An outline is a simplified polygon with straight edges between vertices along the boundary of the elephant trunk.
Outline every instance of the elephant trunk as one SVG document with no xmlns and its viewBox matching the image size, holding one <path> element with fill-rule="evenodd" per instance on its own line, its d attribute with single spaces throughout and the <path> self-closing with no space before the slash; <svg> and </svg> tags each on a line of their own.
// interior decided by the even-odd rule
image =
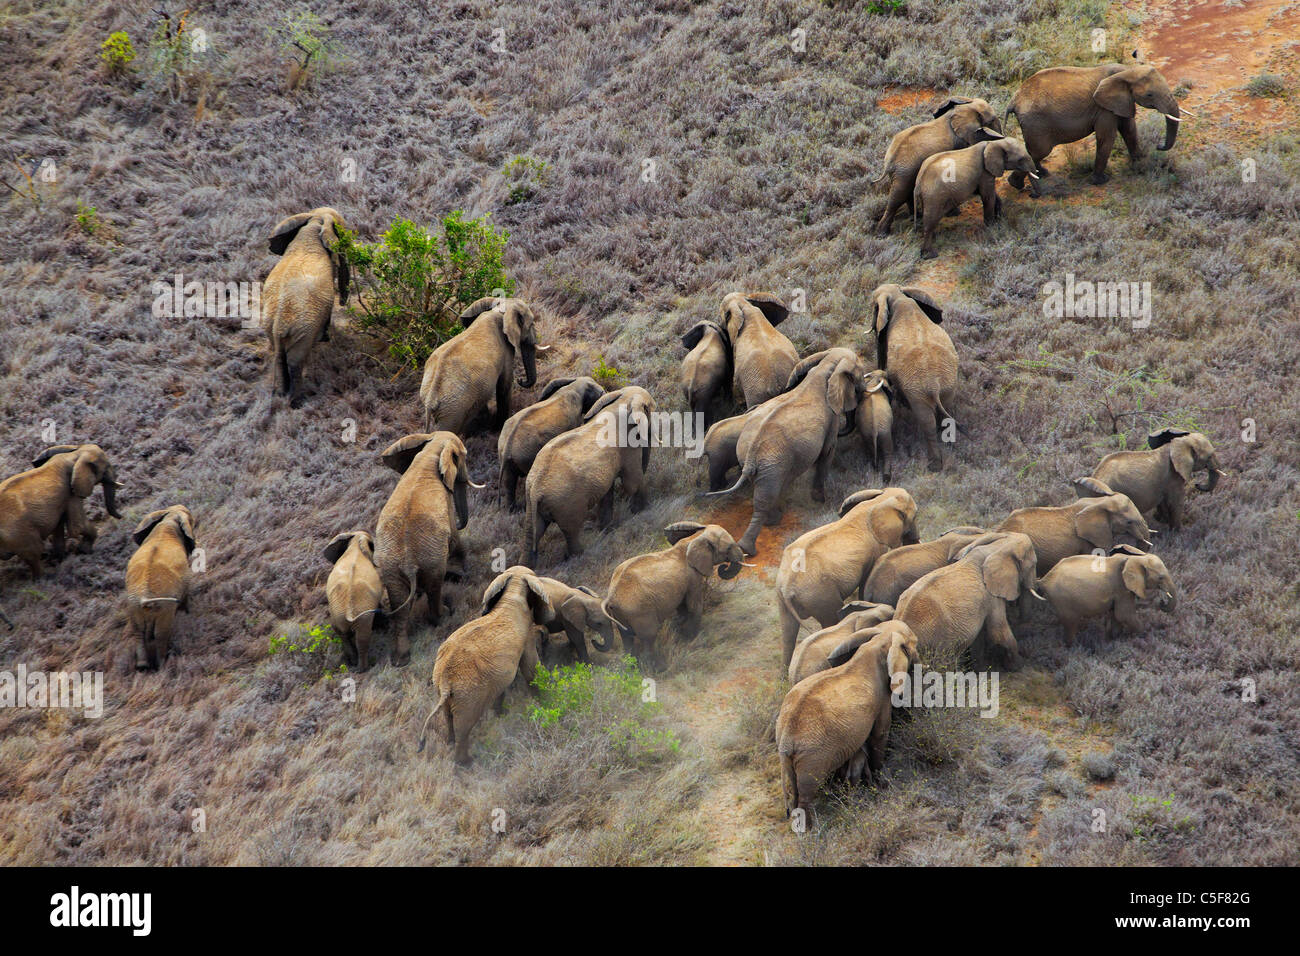
<svg viewBox="0 0 1300 956">
<path fill-rule="evenodd" d="M 1206 477 L 1204 481 L 1196 486 L 1199 491 L 1209 493 L 1214 491 L 1217 485 L 1221 473 L 1216 458 L 1211 458 L 1208 463 Z"/>
<path fill-rule="evenodd" d="M 105 509 L 110 516 L 120 520 L 123 516 L 121 512 L 117 510 L 116 501 L 116 490 L 120 484 L 112 477 L 106 475 L 101 484 L 103 489 Z"/>
<path fill-rule="evenodd" d="M 599 627 L 594 629 L 594 633 L 598 635 L 599 639 L 593 638 L 591 642 L 592 648 L 599 652 L 607 652 L 611 650 L 613 646 L 614 629 L 612 621 L 607 619 L 605 623 Z"/>
<path fill-rule="evenodd" d="M 853 433 L 856 429 L 856 418 L 854 409 L 845 414 L 845 422 L 843 426 L 837 434 L 837 437 L 844 437 Z"/>
<path fill-rule="evenodd" d="M 521 357 L 524 368 L 524 377 L 519 380 L 519 385 L 524 388 L 531 388 L 536 382 L 536 346 L 534 342 L 524 341 L 521 347 Z"/>
<path fill-rule="evenodd" d="M 1165 113 L 1166 123 L 1165 139 L 1163 144 L 1157 147 L 1161 151 L 1168 151 L 1174 146 L 1178 133 L 1180 110 L 1176 101 L 1171 99 L 1171 108 Z"/>
</svg>

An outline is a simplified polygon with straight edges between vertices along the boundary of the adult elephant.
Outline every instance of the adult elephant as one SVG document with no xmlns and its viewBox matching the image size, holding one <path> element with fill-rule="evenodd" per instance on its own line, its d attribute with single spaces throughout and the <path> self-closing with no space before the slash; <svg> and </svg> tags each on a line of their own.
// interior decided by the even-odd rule
<svg viewBox="0 0 1300 956">
<path fill-rule="evenodd" d="M 874 290 L 872 321 L 876 337 L 878 369 L 884 370 L 901 401 L 908 406 L 926 442 L 929 471 L 942 471 L 943 463 L 938 431 L 948 420 L 957 425 L 948 410 L 955 396 L 958 370 L 957 353 L 950 337 L 941 327 L 943 311 L 930 294 L 918 288 L 886 284 Z"/>
<path fill-rule="evenodd" d="M 764 416 L 789 397 L 786 392 L 738 415 L 723 419 L 710 426 L 704 437 L 704 454 L 708 462 L 708 491 L 720 491 L 727 487 L 727 473 L 742 465 L 737 455 L 737 444 L 746 424 Z"/>
<path fill-rule="evenodd" d="M 499 480 L 499 493 L 504 496 L 510 510 L 515 511 L 518 482 L 527 476 L 540 450 L 553 438 L 580 425 L 586 413 L 606 392 L 591 376 L 573 378 L 556 378 L 546 385 L 539 401 L 510 417 L 501 429 L 497 446 L 500 465 Z"/>
<path fill-rule="evenodd" d="M 374 560 L 390 602 L 397 633 L 391 662 L 398 667 L 407 665 L 410 657 L 409 621 L 415 599 L 422 593 L 427 599 L 426 620 L 433 626 L 440 621 L 443 608 L 442 585 L 450 563 L 463 564 L 463 547 L 458 533 L 468 522 L 467 487 L 485 487 L 469 480 L 466 446 L 458 436 L 447 432 L 411 434 L 390 445 L 382 454 L 382 462 L 402 476 L 382 510 L 376 527 Z"/>
<path fill-rule="evenodd" d="M 133 539 L 139 546 L 128 562 L 126 573 L 126 591 L 129 625 L 135 636 L 135 666 L 137 670 L 156 670 L 168 655 L 177 611 L 189 611 L 191 569 L 189 559 L 196 545 L 195 531 L 196 523 L 186 506 L 173 506 L 152 512 L 143 518 L 133 533 Z"/>
<path fill-rule="evenodd" d="M 933 541 L 906 545 L 893 549 L 880 556 L 871 569 L 863 588 L 864 600 L 894 605 L 905 590 L 926 574 L 955 560 L 957 554 L 976 539 L 988 533 L 986 529 L 970 526 L 951 529 Z"/>
<path fill-rule="evenodd" d="M 916 503 L 908 491 L 901 488 L 867 489 L 846 497 L 839 509 L 840 518 L 803 534 L 785 547 L 776 578 L 776 591 L 782 631 L 782 667 L 789 666 L 802 620 L 815 619 L 823 629 L 839 621 L 841 609 L 847 598 L 860 596 L 866 579 L 877 559 L 892 549 L 918 540 L 915 529 Z"/>
<path fill-rule="evenodd" d="M 922 577 L 902 594 L 896 608 L 895 619 L 904 622 L 916 635 L 922 654 L 963 652 L 972 647 L 981 635 L 1000 650 L 1008 667 L 1014 668 L 1018 662 L 1018 645 L 1006 618 L 1006 603 L 1017 601 L 1025 591 L 1036 594 L 1036 556 L 1033 543 L 1026 535 L 1018 533 L 994 533 L 979 538 L 959 552 L 957 560 Z"/>
<path fill-rule="evenodd" d="M 775 404 L 771 412 L 747 422 L 737 442 L 737 453 L 744 466 L 734 486 L 707 495 L 727 495 L 749 485 L 753 486 L 753 517 L 739 544 L 748 556 L 756 553 L 759 530 L 779 522 L 782 509 L 780 502 L 792 481 L 811 467 L 813 471 L 812 496 L 815 501 L 825 501 L 825 483 L 839 434 L 849 434 L 855 427 L 854 413 L 865 387 L 863 363 L 849 348 L 833 348 L 805 358 L 789 375 L 789 396 Z"/>
<path fill-rule="evenodd" d="M 549 349 L 538 345 L 534 312 L 519 298 L 484 297 L 471 304 L 459 316 L 465 330 L 437 348 L 426 361 L 420 391 L 426 432 L 449 431 L 463 437 L 473 421 L 495 400 L 495 428 L 500 429 L 509 417 L 514 365 L 517 356 L 523 364 L 524 374 L 518 385 L 531 389 L 536 379 L 536 355 Z"/>
<path fill-rule="evenodd" d="M 883 174 L 871 183 L 874 187 L 887 182 L 889 198 L 876 230 L 878 236 L 888 235 L 895 216 L 903 205 L 912 206 L 916 178 L 923 162 L 932 155 L 949 150 L 959 149 L 1002 136 L 1002 129 L 991 105 L 981 98 L 951 97 L 933 113 L 934 119 L 905 129 L 895 135 L 886 150 Z"/>
<path fill-rule="evenodd" d="M 945 216 L 957 213 L 967 200 L 978 195 L 982 201 L 984 226 L 992 225 L 1001 215 L 1002 204 L 996 190 L 997 179 L 1009 169 L 1018 170 L 1036 179 L 1035 165 L 1023 144 L 1013 138 L 1003 138 L 962 149 L 935 154 L 924 162 L 917 176 L 914 192 L 913 217 L 921 223 L 922 239 L 921 258 L 926 259 L 937 257 L 934 241 L 939 224 Z"/>
<path fill-rule="evenodd" d="M 747 406 L 753 408 L 785 390 L 790 374 L 799 361 L 797 351 L 789 339 L 775 328 L 789 315 L 789 309 L 781 299 L 770 293 L 730 293 L 723 298 L 721 306 L 721 324 L 732 347 L 735 383 L 739 389 Z"/>
<path fill-rule="evenodd" d="M 320 207 L 286 218 L 277 224 L 268 242 L 270 252 L 281 257 L 265 281 L 261 295 L 264 323 L 271 349 L 276 393 L 297 401 L 301 393 L 301 371 L 316 342 L 327 340 L 336 291 L 341 304 L 347 304 L 350 276 L 347 261 L 331 248 L 338 241 L 338 228 L 347 228 L 343 217 L 332 207 Z"/>
<path fill-rule="evenodd" d="M 1000 532 L 1018 532 L 1030 536 L 1037 554 L 1037 572 L 1040 577 L 1045 575 L 1064 557 L 1100 550 L 1104 554 L 1123 539 L 1149 550 L 1153 533 L 1131 499 L 1090 477 L 1075 480 L 1075 487 L 1095 495 L 1062 506 L 1032 507 L 1015 510 L 993 530 Z"/>
<path fill-rule="evenodd" d="M 1107 182 L 1106 168 L 1117 131 L 1122 137 L 1131 159 L 1142 157 L 1135 119 L 1137 106 L 1153 109 L 1164 115 L 1166 122 L 1165 140 L 1157 149 L 1166 151 L 1173 147 L 1184 114 L 1163 76 L 1152 66 L 1114 63 L 1088 67 L 1057 67 L 1040 70 L 1024 82 L 1014 96 L 1006 113 L 1018 117 L 1026 147 L 1041 176 L 1049 175 L 1041 163 L 1056 146 L 1077 141 L 1096 134 L 1096 155 L 1091 182 L 1099 185 Z M 1025 175 L 1015 173 L 1010 181 L 1017 188 L 1023 188 Z"/>
<path fill-rule="evenodd" d="M 105 510 L 113 518 L 122 518 L 114 497 L 120 486 L 115 469 L 100 446 L 94 444 L 50 446 L 33 460 L 33 468 L 0 482 L 0 558 L 17 556 L 27 563 L 35 580 L 42 572 L 41 559 L 45 539 L 54 536 L 54 556 L 62 558 L 65 547 L 65 535 L 75 540 L 78 551 L 89 553 L 97 536 L 96 527 L 85 517 L 84 502 L 99 484 L 103 489 Z"/>
<path fill-rule="evenodd" d="M 598 524 L 601 530 L 610 526 L 614 518 L 615 482 L 621 479 L 623 493 L 631 499 L 631 509 L 635 514 L 646 506 L 645 477 L 650 455 L 650 416 L 654 413 L 655 401 L 643 387 L 630 386 L 606 394 L 587 411 L 584 424 L 552 439 L 538 454 L 525 482 L 527 545 L 530 565 L 536 567 L 542 538 L 552 523 L 558 526 L 566 539 L 566 557 L 582 553 L 581 529 L 591 508 L 598 505 Z"/>
<path fill-rule="evenodd" d="M 1123 451 L 1107 455 L 1090 476 L 1115 491 L 1127 495 L 1144 515 L 1151 514 L 1174 529 L 1181 528 L 1186 490 L 1196 472 L 1205 471 L 1205 481 L 1195 487 L 1202 492 L 1213 493 L 1222 474 L 1213 444 L 1203 433 L 1167 428 L 1148 436 L 1148 450 Z M 1076 487 L 1081 497 L 1094 496 L 1097 492 L 1092 485 Z"/>
<path fill-rule="evenodd" d="M 1071 646 L 1081 624 L 1090 618 L 1105 617 L 1105 636 L 1111 639 L 1115 623 L 1132 632 L 1139 628 L 1137 608 L 1156 603 L 1165 613 L 1172 613 L 1176 607 L 1175 586 L 1167 567 L 1159 557 L 1122 544 L 1108 556 L 1077 555 L 1063 559 L 1038 584 L 1062 625 L 1065 645 Z"/>
<path fill-rule="evenodd" d="M 713 321 L 702 321 L 695 324 L 682 338 L 682 344 L 688 351 L 681 364 L 681 383 L 686 404 L 695 415 L 702 416 L 706 428 L 712 424 L 714 399 L 725 397 L 730 390 L 733 373 L 733 364 L 731 344 L 726 329 Z"/>
</svg>

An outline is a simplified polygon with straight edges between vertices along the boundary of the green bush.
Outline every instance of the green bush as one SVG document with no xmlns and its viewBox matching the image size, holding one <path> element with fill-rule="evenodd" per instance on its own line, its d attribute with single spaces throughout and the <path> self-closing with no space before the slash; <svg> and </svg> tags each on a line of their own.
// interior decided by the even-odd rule
<svg viewBox="0 0 1300 956">
<path fill-rule="evenodd" d="M 330 27 L 310 10 L 302 9 L 283 15 L 276 26 L 268 28 L 268 34 L 282 53 L 293 58 L 296 64 L 291 83 L 295 89 L 304 84 L 312 73 L 323 74 L 334 68 L 341 57 L 336 39 L 333 35 Z"/>
<path fill-rule="evenodd" d="M 84 204 L 81 200 L 77 200 L 75 217 L 79 227 L 88 235 L 93 236 L 99 229 L 101 224 L 95 207 Z"/>
<path fill-rule="evenodd" d="M 357 301 L 348 307 L 361 329 L 375 333 L 387 342 L 390 355 L 402 365 L 420 369 L 431 351 L 461 331 L 458 315 L 468 304 L 487 295 L 513 295 L 514 283 L 503 271 L 502 258 L 509 233 L 494 229 L 488 216 L 467 220 L 459 209 L 442 218 L 440 232 L 429 231 L 399 216 L 375 245 L 356 242 L 355 235 L 342 227 L 334 248 L 350 265 L 358 290 Z"/>
<path fill-rule="evenodd" d="M 543 161 L 528 156 L 517 156 L 505 164 L 502 173 L 512 183 L 506 205 L 514 205 L 532 199 L 547 180 L 547 164 Z"/>
<path fill-rule="evenodd" d="M 1268 73 L 1262 73 L 1252 78 L 1247 85 L 1247 92 L 1253 97 L 1283 97 L 1286 91 L 1285 80 L 1279 75 Z"/>
<path fill-rule="evenodd" d="M 616 390 L 624 387 L 628 384 L 629 378 L 625 373 L 616 367 L 606 363 L 603 356 L 599 356 L 591 376 L 604 388 L 608 391 Z"/>
<path fill-rule="evenodd" d="M 342 663 L 333 668 L 325 668 L 327 657 L 342 651 L 342 640 L 333 630 L 329 623 L 309 626 L 301 624 L 296 633 L 290 632 L 271 635 L 268 651 L 272 655 L 300 655 L 308 671 L 315 671 L 328 680 L 347 672 L 347 665 Z"/>
<path fill-rule="evenodd" d="M 136 56 L 135 50 L 128 34 L 123 31 L 116 31 L 108 36 L 101 46 L 100 58 L 107 66 L 111 74 L 118 74 L 126 73 Z"/>
</svg>

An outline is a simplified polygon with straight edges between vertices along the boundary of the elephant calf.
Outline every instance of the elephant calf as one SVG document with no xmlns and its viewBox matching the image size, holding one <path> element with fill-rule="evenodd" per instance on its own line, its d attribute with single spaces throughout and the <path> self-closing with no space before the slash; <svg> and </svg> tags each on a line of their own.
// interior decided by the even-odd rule
<svg viewBox="0 0 1300 956">
<path fill-rule="evenodd" d="M 900 488 L 862 490 L 846 498 L 839 508 L 839 519 L 801 535 L 785 548 L 776 578 L 776 590 L 782 629 L 782 668 L 789 667 L 801 621 L 812 617 L 824 628 L 837 622 L 845 600 L 859 596 L 875 561 L 889 550 L 917 540 L 914 523 L 917 507 L 910 493 Z"/>
<path fill-rule="evenodd" d="M 903 622 L 890 621 L 851 636 L 854 647 L 850 652 L 831 654 L 836 660 L 851 654 L 847 662 L 811 676 L 792 687 L 784 699 L 776 722 L 776 741 L 781 763 L 783 792 L 787 817 L 800 809 L 811 818 L 816 793 L 831 775 L 846 765 L 849 782 L 857 782 L 866 763 L 872 776 L 881 772 L 892 714 L 891 694 L 900 688 L 909 670 L 918 660 L 918 639 Z"/>
<path fill-rule="evenodd" d="M 531 682 L 539 661 L 535 627 L 549 625 L 555 614 L 543 586 L 528 567 L 515 566 L 500 574 L 484 592 L 481 616 L 457 629 L 437 651 L 432 679 L 438 698 L 422 729 L 418 752 L 424 749 L 428 724 L 440 713 L 444 715 L 447 743 L 454 747 L 454 760 L 459 765 L 469 764 L 469 735 L 490 705 L 500 714 L 505 694 L 518 675 Z"/>
<path fill-rule="evenodd" d="M 922 222 L 923 235 L 921 255 L 923 259 L 935 258 L 934 238 L 940 220 L 977 194 L 982 199 L 984 224 L 992 225 L 1001 214 L 1001 201 L 996 192 L 996 181 L 1009 169 L 1016 170 L 1038 179 L 1034 162 L 1020 142 L 1009 137 L 932 155 L 922 164 L 914 186 L 913 218 Z"/>
<path fill-rule="evenodd" d="M 547 636 L 563 634 L 575 657 L 583 663 L 590 663 L 586 637 L 588 630 L 600 635 L 600 640 L 591 642 L 595 651 L 604 652 L 612 649 L 614 625 L 602 607 L 602 599 L 591 589 L 580 586 L 573 587 L 553 578 L 537 576 L 555 612 L 554 619 L 544 628 Z"/>
<path fill-rule="evenodd" d="M 689 350 L 681 364 L 681 381 L 686 404 L 694 414 L 703 416 L 706 428 L 712 424 L 712 406 L 715 398 L 725 397 L 730 390 L 733 365 L 731 345 L 725 329 L 716 322 L 702 321 L 693 326 L 682 338 L 682 344 Z"/>
<path fill-rule="evenodd" d="M 889 383 L 887 373 L 882 370 L 874 370 L 867 376 L 864 399 L 856 409 L 856 426 L 866 452 L 871 456 L 873 464 L 881 473 L 884 482 L 891 481 L 891 468 L 890 461 L 893 451 L 892 430 L 894 417 L 892 408 L 893 388 Z"/>
<path fill-rule="evenodd" d="M 136 670 L 156 670 L 168 654 L 177 610 L 189 610 L 190 556 L 196 545 L 195 534 L 196 523 L 186 506 L 174 506 L 147 514 L 134 531 L 133 538 L 139 547 L 129 560 L 126 572 L 126 588 L 129 626 L 136 636 Z"/>
<path fill-rule="evenodd" d="M 1214 491 L 1222 473 L 1213 445 L 1205 435 L 1174 428 L 1168 428 L 1148 436 L 1148 450 L 1115 452 L 1105 457 L 1090 476 L 1116 492 L 1127 495 L 1143 515 L 1152 513 L 1174 530 L 1181 528 L 1186 490 L 1196 471 L 1206 471 L 1205 482 L 1196 486 L 1198 490 L 1209 493 Z M 1081 497 L 1094 495 L 1096 491 L 1086 486 L 1077 488 Z"/>
<path fill-rule="evenodd" d="M 665 528 L 665 533 L 672 547 L 662 551 L 636 556 L 621 563 L 615 570 L 602 609 L 618 627 L 627 652 L 639 657 L 643 648 L 652 657 L 655 652 L 655 640 L 663 624 L 675 614 L 679 619 L 682 639 L 691 640 L 698 634 L 703 612 L 705 582 L 716 567 L 719 578 L 733 579 L 744 565 L 741 549 L 727 531 L 719 526 L 682 521 Z"/>
<path fill-rule="evenodd" d="M 976 539 L 988 533 L 985 529 L 969 526 L 951 529 L 933 541 L 908 545 L 890 550 L 875 562 L 863 588 L 863 598 L 869 601 L 895 604 L 905 590 L 926 574 L 951 562 L 962 549 Z"/>
<path fill-rule="evenodd" d="M 538 401 L 510 417 L 502 427 L 497 446 L 500 465 L 500 493 L 504 495 L 511 511 L 517 510 L 517 483 L 528 474 L 540 450 L 553 438 L 580 425 L 586 412 L 606 393 L 593 378 L 585 376 L 574 378 L 557 378 L 548 383 Z"/>
<path fill-rule="evenodd" d="M 876 626 L 894 617 L 895 609 L 889 605 L 858 601 L 845 604 L 844 615 L 839 622 L 815 632 L 798 643 L 790 660 L 788 671 L 789 682 L 792 686 L 812 675 L 828 669 L 833 666 L 829 656 L 856 633 Z"/>
<path fill-rule="evenodd" d="M 363 531 L 353 531 L 340 534 L 330 541 L 323 552 L 325 560 L 333 564 L 326 586 L 331 628 L 342 641 L 346 663 L 361 672 L 368 670 L 370 641 L 377 618 L 388 610 L 387 594 L 374 561 L 375 544 L 371 535 Z"/>
<path fill-rule="evenodd" d="M 1162 611 L 1172 614 L 1176 604 L 1174 582 L 1160 557 L 1123 545 L 1107 556 L 1081 555 L 1064 558 L 1039 583 L 1039 587 L 1061 622 L 1066 646 L 1071 646 L 1082 622 L 1088 619 L 1105 616 L 1105 631 L 1107 639 L 1112 637 L 1114 622 L 1133 632 L 1139 628 L 1137 609 L 1140 603 L 1157 603 Z"/>
<path fill-rule="evenodd" d="M 1116 493 L 1101 481 L 1088 477 L 1075 480 L 1075 488 L 1096 496 L 1080 499 L 1064 506 L 1023 508 L 1014 511 L 996 527 L 995 532 L 1022 532 L 1032 540 L 1037 556 L 1037 575 L 1043 577 L 1063 558 L 1096 550 L 1106 553 L 1123 538 L 1146 549 L 1150 549 L 1152 531 L 1128 495 Z"/>
</svg>

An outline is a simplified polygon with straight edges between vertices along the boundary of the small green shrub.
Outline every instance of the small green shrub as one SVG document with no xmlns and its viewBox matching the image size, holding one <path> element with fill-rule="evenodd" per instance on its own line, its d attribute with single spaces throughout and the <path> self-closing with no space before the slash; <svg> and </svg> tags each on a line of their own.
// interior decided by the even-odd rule
<svg viewBox="0 0 1300 956">
<path fill-rule="evenodd" d="M 604 388 L 609 392 L 626 386 L 629 381 L 628 375 L 616 367 L 606 363 L 603 356 L 599 356 L 591 376 Z"/>
<path fill-rule="evenodd" d="M 81 230 L 90 236 L 95 235 L 102 225 L 98 217 L 96 207 L 85 205 L 81 200 L 77 200 L 75 219 Z"/>
<path fill-rule="evenodd" d="M 348 307 L 360 328 L 378 335 L 387 342 L 389 353 L 402 367 L 420 369 L 432 350 L 463 330 L 458 318 L 463 307 L 487 295 L 513 295 L 515 285 L 503 270 L 502 259 L 509 233 L 494 229 L 488 216 L 467 220 L 459 209 L 442 218 L 439 231 L 429 231 L 399 216 L 376 244 L 357 243 L 354 234 L 343 228 L 334 248 L 350 266 L 359 291 L 356 302 Z"/>
<path fill-rule="evenodd" d="M 331 625 L 327 623 L 315 625 L 300 625 L 297 631 L 271 635 L 268 651 L 272 655 L 301 655 L 302 661 L 310 671 L 319 669 L 319 675 L 328 681 L 347 672 L 347 664 L 340 663 L 337 667 L 325 668 L 327 658 L 342 651 L 342 640 L 334 633 Z"/>
<path fill-rule="evenodd" d="M 867 13 L 878 15 L 888 15 L 897 14 L 905 12 L 905 0 L 870 0 L 866 6 Z"/>
<path fill-rule="evenodd" d="M 505 164 L 502 174 L 512 183 L 506 205 L 513 205 L 524 202 L 534 197 L 546 181 L 548 165 L 543 161 L 528 156 L 517 156 Z"/>
<path fill-rule="evenodd" d="M 100 58 L 106 65 L 111 74 L 118 75 L 125 73 L 130 69 L 130 65 L 136 56 L 135 50 L 128 34 L 123 31 L 116 31 L 108 36 L 101 46 Z"/>
<path fill-rule="evenodd" d="M 1286 92 L 1286 85 L 1283 77 L 1269 73 L 1262 73 L 1252 78 L 1247 84 L 1247 92 L 1253 97 L 1282 97 Z"/>
<path fill-rule="evenodd" d="M 190 30 L 186 25 L 187 10 L 174 20 L 168 13 L 159 10 L 159 17 L 149 41 L 148 68 L 150 84 L 156 88 L 165 88 L 173 102 L 180 100 L 186 81 L 196 72 L 199 56 L 208 53 L 207 35 L 202 30 Z"/>
<path fill-rule="evenodd" d="M 291 79 L 291 86 L 296 89 L 304 84 L 312 74 L 323 75 L 336 67 L 341 57 L 337 40 L 332 34 L 332 29 L 313 12 L 306 9 L 301 9 L 283 15 L 277 25 L 268 28 L 268 34 L 281 52 L 295 59 L 295 69 Z"/>
</svg>

